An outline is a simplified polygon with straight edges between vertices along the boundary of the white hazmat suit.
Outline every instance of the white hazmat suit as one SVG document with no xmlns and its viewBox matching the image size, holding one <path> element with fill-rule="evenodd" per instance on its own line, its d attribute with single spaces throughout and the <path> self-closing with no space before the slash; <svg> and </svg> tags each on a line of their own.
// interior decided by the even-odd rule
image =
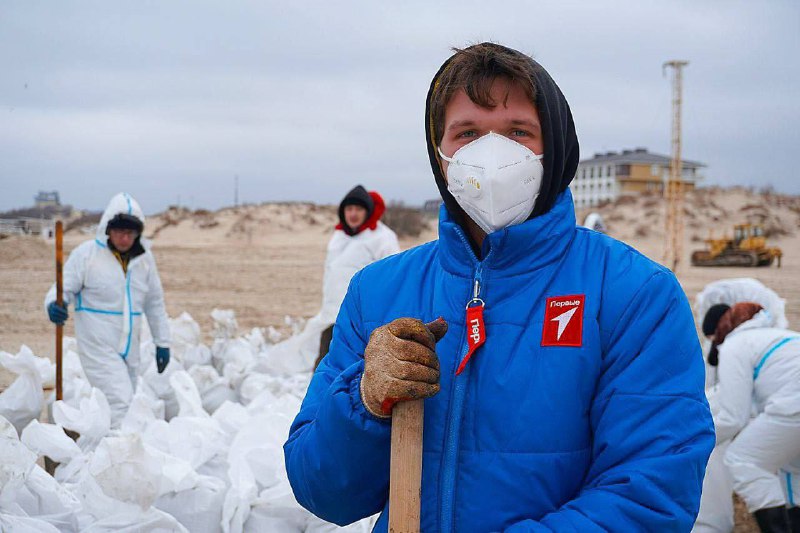
<svg viewBox="0 0 800 533">
<path fill-rule="evenodd" d="M 717 446 L 708 464 L 698 520 L 693 531 L 732 531 L 733 513 L 731 494 L 734 490 L 744 499 L 750 511 L 786 505 L 790 507 L 797 505 L 800 488 L 800 333 L 774 326 L 775 319 L 767 310 L 763 310 L 733 330 L 719 347 L 719 382 L 708 394 L 717 434 Z"/>
<path fill-rule="evenodd" d="M 351 279 L 359 270 L 372 263 L 400 251 L 397 236 L 391 229 L 378 220 L 382 215 L 385 208 L 383 201 L 377 193 L 369 193 L 375 203 L 372 215 L 364 225 L 365 229 L 353 235 L 349 235 L 339 228 L 334 232 L 328 244 L 323 281 L 323 296 L 321 308 L 317 315 L 310 318 L 301 332 L 272 347 L 269 353 L 270 366 L 273 371 L 288 374 L 312 370 L 314 363 L 320 353 L 320 340 L 323 332 L 334 323 L 347 291 Z"/>
<path fill-rule="evenodd" d="M 144 215 L 138 203 L 126 193 L 120 193 L 112 198 L 102 217 L 94 240 L 85 242 L 73 250 L 65 263 L 63 277 L 63 295 L 65 303 L 74 306 L 75 329 L 81 363 L 89 382 L 104 393 L 111 409 L 112 427 L 117 427 L 127 410 L 133 394 L 139 361 L 139 338 L 142 314 L 146 315 L 155 346 L 169 347 L 170 335 L 161 282 L 149 244 L 143 241 L 144 253 L 130 259 L 126 273 L 115 256 L 108 248 L 106 230 L 109 220 L 119 213 L 133 215 L 144 223 Z M 45 308 L 56 299 L 55 284 L 45 298 Z"/>
</svg>

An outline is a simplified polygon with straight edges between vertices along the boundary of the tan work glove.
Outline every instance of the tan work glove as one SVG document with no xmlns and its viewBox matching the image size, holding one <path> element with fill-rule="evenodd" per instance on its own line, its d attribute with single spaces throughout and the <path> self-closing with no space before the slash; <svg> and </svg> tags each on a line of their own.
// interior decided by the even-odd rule
<svg viewBox="0 0 800 533">
<path fill-rule="evenodd" d="M 427 324 L 413 318 L 399 318 L 373 331 L 364 353 L 365 365 L 360 387 L 361 398 L 367 410 L 377 417 L 390 418 L 393 405 L 399 401 L 427 398 L 439 392 L 439 362 L 435 350 L 435 344 L 443 337 L 447 330 L 447 324 L 442 317 Z"/>
</svg>

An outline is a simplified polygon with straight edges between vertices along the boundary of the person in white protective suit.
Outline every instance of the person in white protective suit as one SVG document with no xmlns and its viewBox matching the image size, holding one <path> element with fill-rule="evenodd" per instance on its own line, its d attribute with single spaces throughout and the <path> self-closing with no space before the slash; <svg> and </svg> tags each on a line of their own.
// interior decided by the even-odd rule
<svg viewBox="0 0 800 533">
<path fill-rule="evenodd" d="M 584 221 L 583 226 L 592 230 L 602 233 L 607 233 L 607 230 L 604 221 L 602 217 L 599 213 L 595 212 L 590 212 L 587 216 Z"/>
<path fill-rule="evenodd" d="M 139 204 L 127 194 L 121 193 L 112 198 L 102 217 L 94 240 L 84 242 L 72 251 L 65 264 L 63 278 L 64 306 L 57 305 L 55 284 L 45 298 L 45 305 L 50 321 L 62 325 L 68 316 L 67 307 L 74 304 L 75 318 L 75 329 L 81 363 L 90 384 L 104 392 L 111 409 L 112 427 L 118 427 L 132 399 L 140 358 L 139 353 L 141 316 L 146 315 L 156 349 L 156 364 L 160 374 L 169 362 L 170 334 L 162 287 L 154 257 L 147 242 L 141 239 L 145 218 Z"/>
<path fill-rule="evenodd" d="M 800 532 L 800 510 L 797 506 L 800 493 L 800 333 L 775 326 L 775 319 L 762 305 L 752 302 L 741 302 L 734 305 L 715 304 L 706 311 L 702 326 L 703 332 L 712 342 L 709 358 L 710 365 L 718 366 L 718 383 L 708 394 L 715 425 L 717 447 L 708 464 L 699 514 L 693 532 L 731 531 L 733 527 L 732 491 L 736 492 L 755 516 L 762 532 Z"/>
<path fill-rule="evenodd" d="M 759 281 L 753 278 L 729 278 L 715 281 L 706 285 L 701 292 L 696 295 L 694 306 L 696 316 L 701 320 L 713 305 L 720 304 L 725 304 L 729 306 L 742 302 L 752 302 L 760 304 L 769 314 L 773 322 L 773 326 L 779 328 L 788 328 L 789 324 L 785 314 L 785 307 L 786 301 L 774 291 Z M 706 389 L 714 386 L 717 382 L 717 367 L 706 364 Z M 704 353 L 708 352 L 711 342 L 706 340 L 704 347 Z"/>
<path fill-rule="evenodd" d="M 328 244 L 323 281 L 323 296 L 321 310 L 308 321 L 300 333 L 272 347 L 270 357 L 275 370 L 286 373 L 309 371 L 315 368 L 327 352 L 332 338 L 333 326 L 351 279 L 359 270 L 376 261 L 400 251 L 397 235 L 380 220 L 385 211 L 385 204 L 379 193 L 367 190 L 359 184 L 348 192 L 339 205 L 338 214 L 339 221 Z"/>
</svg>

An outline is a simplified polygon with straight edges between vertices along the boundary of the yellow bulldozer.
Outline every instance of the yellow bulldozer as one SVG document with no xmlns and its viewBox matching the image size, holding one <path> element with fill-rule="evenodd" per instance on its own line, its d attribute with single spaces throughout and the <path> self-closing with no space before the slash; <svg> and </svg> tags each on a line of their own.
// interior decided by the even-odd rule
<svg viewBox="0 0 800 533">
<path fill-rule="evenodd" d="M 691 254 L 691 262 L 693 266 L 737 266 L 746 267 L 769 266 L 777 259 L 777 267 L 781 265 L 782 250 L 777 247 L 767 247 L 765 234 L 762 226 L 755 224 L 740 224 L 734 226 L 733 238 L 710 238 L 705 240 L 708 249 L 695 251 Z"/>
</svg>

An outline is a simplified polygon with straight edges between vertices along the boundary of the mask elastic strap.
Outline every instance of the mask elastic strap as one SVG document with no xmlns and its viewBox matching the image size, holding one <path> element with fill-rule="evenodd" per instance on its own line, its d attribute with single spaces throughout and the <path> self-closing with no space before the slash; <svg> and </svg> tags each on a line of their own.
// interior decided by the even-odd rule
<svg viewBox="0 0 800 533">
<path fill-rule="evenodd" d="M 453 163 L 454 159 L 455 158 L 451 158 L 444 155 L 440 147 L 437 147 L 437 150 L 441 158 L 449 163 Z"/>
</svg>

